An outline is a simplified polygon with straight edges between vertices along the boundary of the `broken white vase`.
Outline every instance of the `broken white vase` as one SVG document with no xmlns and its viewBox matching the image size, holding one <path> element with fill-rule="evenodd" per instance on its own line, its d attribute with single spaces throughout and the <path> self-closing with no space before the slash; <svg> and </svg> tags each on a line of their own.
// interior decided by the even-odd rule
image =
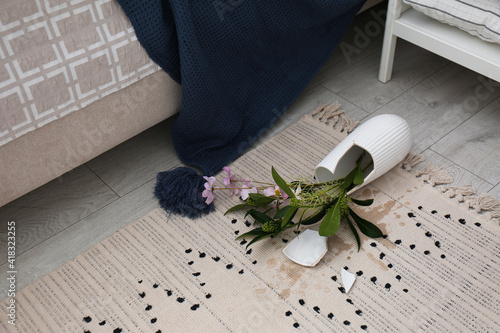
<svg viewBox="0 0 500 333">
<path fill-rule="evenodd" d="M 345 177 L 349 172 L 353 170 L 357 161 L 365 150 L 366 153 L 361 163 L 362 167 L 368 166 L 364 173 L 364 182 L 350 190 L 348 194 L 353 192 L 376 179 L 391 169 L 403 160 L 410 150 L 413 142 L 412 134 L 408 123 L 402 118 L 396 115 L 390 114 L 383 114 L 371 118 L 360 125 L 335 147 L 316 167 L 314 172 L 317 181 L 322 182 L 326 182 Z M 369 167 L 370 162 L 373 162 Z"/>
<path fill-rule="evenodd" d="M 298 264 L 309 267 L 315 266 L 327 252 L 327 237 L 320 236 L 317 230 L 307 229 L 301 233 L 288 244 L 282 251 L 289 259 Z"/>
</svg>

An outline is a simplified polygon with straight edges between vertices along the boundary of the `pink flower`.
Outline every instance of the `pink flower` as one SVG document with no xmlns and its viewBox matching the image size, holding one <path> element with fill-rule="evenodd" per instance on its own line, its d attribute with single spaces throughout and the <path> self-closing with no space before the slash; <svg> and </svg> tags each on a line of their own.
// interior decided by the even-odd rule
<svg viewBox="0 0 500 333">
<path fill-rule="evenodd" d="M 231 172 L 229 167 L 225 166 L 223 169 L 228 175 L 228 177 L 224 177 L 223 180 L 224 185 L 228 188 L 230 189 L 230 195 L 239 193 L 239 190 L 237 186 L 232 183 L 234 182 L 231 182 L 235 180 L 235 175 L 231 175 Z"/>
<path fill-rule="evenodd" d="M 264 195 L 269 196 L 273 196 L 280 197 L 283 199 L 287 199 L 288 197 L 289 196 L 278 187 L 280 186 L 275 185 L 275 187 L 268 187 L 268 188 L 264 190 Z"/>
<path fill-rule="evenodd" d="M 243 188 L 241 191 L 241 198 L 244 200 L 246 200 L 249 196 L 250 193 L 258 193 L 258 191 L 256 187 L 251 187 L 251 180 L 240 179 L 243 183 L 244 181 L 244 185 L 241 187 Z"/>
<path fill-rule="evenodd" d="M 202 197 L 206 198 L 205 202 L 207 205 L 211 204 L 214 199 L 213 189 L 213 185 L 214 185 L 216 181 L 215 177 L 210 177 L 204 176 L 203 178 L 208 181 L 204 184 L 205 189 L 202 193 Z"/>
</svg>

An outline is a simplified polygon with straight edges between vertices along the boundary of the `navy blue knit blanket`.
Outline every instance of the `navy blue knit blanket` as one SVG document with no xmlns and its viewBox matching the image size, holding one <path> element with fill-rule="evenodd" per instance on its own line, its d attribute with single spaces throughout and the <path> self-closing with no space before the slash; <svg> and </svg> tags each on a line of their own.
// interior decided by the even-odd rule
<svg viewBox="0 0 500 333">
<path fill-rule="evenodd" d="M 182 85 L 182 107 L 172 126 L 172 139 L 180 159 L 186 164 L 200 168 L 205 175 L 213 175 L 237 157 L 274 123 L 297 97 L 331 55 L 350 25 L 354 17 L 366 0 L 148 0 L 118 0 L 132 24 L 140 42 L 151 58 L 175 80 Z"/>
</svg>

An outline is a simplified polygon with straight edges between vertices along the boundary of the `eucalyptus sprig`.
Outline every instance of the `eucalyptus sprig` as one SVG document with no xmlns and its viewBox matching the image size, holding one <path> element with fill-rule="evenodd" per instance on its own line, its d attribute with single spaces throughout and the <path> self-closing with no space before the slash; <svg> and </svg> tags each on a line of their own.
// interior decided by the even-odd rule
<svg viewBox="0 0 500 333">
<path fill-rule="evenodd" d="M 285 230 L 290 228 L 320 223 L 319 232 L 321 236 L 330 237 L 338 231 L 340 224 L 344 217 L 349 228 L 354 235 L 359 251 L 361 244 L 360 237 L 356 227 L 365 235 L 372 238 L 382 237 L 383 233 L 376 225 L 362 218 L 352 210 L 352 204 L 363 206 L 369 206 L 373 203 L 373 199 L 359 200 L 351 197 L 347 194 L 350 190 L 364 182 L 364 172 L 368 166 L 361 167 L 362 156 L 361 155 L 352 171 L 346 176 L 340 179 L 319 183 L 305 179 L 297 180 L 287 183 L 272 166 L 271 172 L 272 177 L 278 189 L 275 194 L 271 196 L 258 193 L 250 193 L 244 203 L 230 208 L 225 214 L 242 209 L 246 210 L 245 217 L 249 215 L 261 226 L 241 235 L 237 238 L 252 238 L 248 244 L 247 248 L 256 242 L 269 237 L 275 237 Z M 298 221 L 294 222 L 295 216 L 298 216 Z"/>
</svg>

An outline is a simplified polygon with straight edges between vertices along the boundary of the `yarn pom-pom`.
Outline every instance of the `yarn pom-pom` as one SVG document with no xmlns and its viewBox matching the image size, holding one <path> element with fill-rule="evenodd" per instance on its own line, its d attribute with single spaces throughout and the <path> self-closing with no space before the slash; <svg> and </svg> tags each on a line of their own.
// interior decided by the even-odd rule
<svg viewBox="0 0 500 333">
<path fill-rule="evenodd" d="M 157 180 L 154 192 L 162 208 L 168 212 L 172 212 L 190 218 L 196 218 L 209 213 L 215 210 L 213 203 L 207 205 L 202 195 L 204 188 L 204 183 L 207 181 L 193 169 L 186 167 L 179 167 L 172 170 L 158 173 Z"/>
</svg>

